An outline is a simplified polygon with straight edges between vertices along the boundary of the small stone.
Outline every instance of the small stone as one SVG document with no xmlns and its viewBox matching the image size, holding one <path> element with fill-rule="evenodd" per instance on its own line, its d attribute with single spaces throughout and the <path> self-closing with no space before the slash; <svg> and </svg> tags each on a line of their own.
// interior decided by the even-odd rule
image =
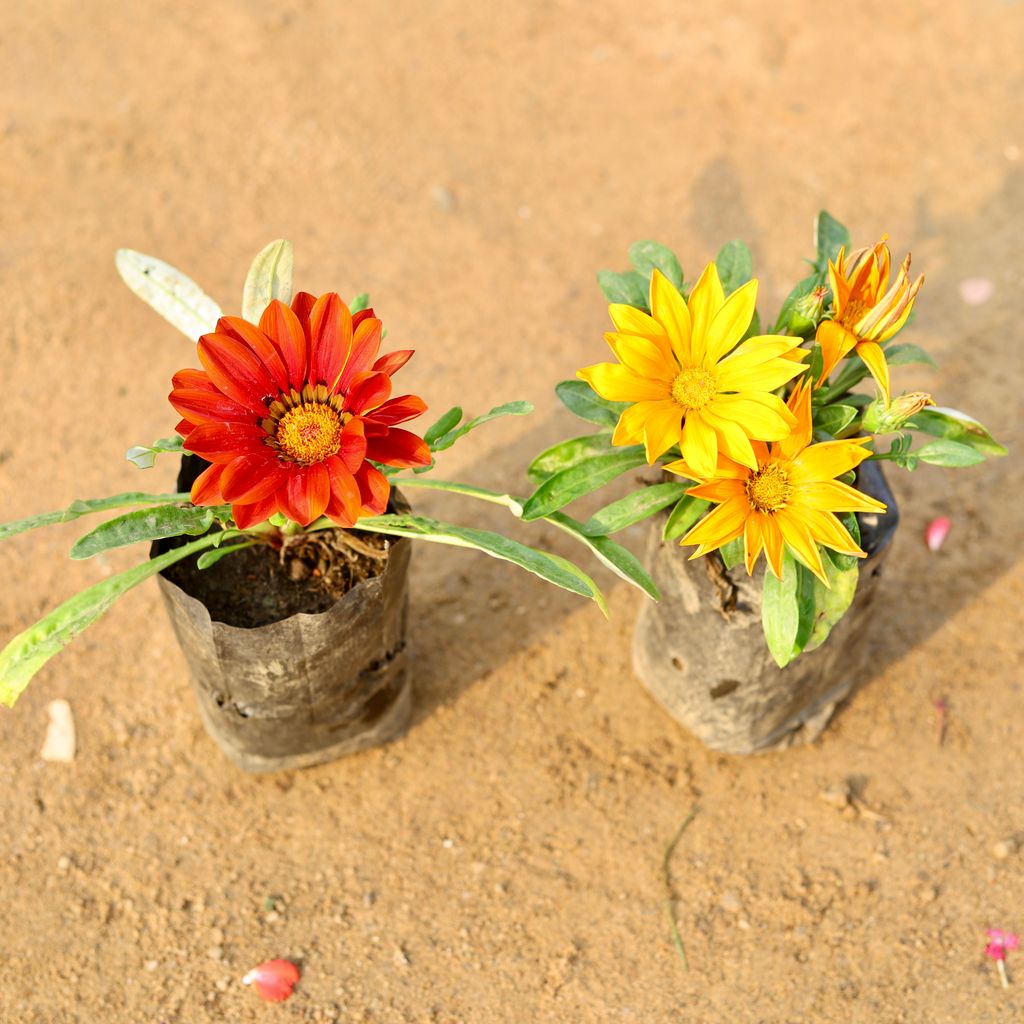
<svg viewBox="0 0 1024 1024">
<path fill-rule="evenodd" d="M 264 917 L 265 922 L 273 924 L 279 920 L 281 915 L 275 910 L 273 910 L 266 913 Z"/>
<path fill-rule="evenodd" d="M 376 893 L 372 891 L 369 891 L 363 894 L 362 901 L 364 906 L 368 908 L 373 906 L 376 901 Z"/>
<path fill-rule="evenodd" d="M 453 840 L 450 838 L 446 838 L 442 840 L 442 846 L 446 849 L 452 849 L 455 845 Z"/>
<path fill-rule="evenodd" d="M 741 930 L 748 931 L 751 927 L 750 923 L 747 919 L 741 918 L 737 923 L 737 927 Z"/>
<path fill-rule="evenodd" d="M 67 873 L 71 866 L 71 861 L 69 857 L 65 856 L 61 856 L 57 862 L 57 871 L 62 874 Z"/>
<path fill-rule="evenodd" d="M 215 983 L 216 989 L 220 992 L 226 992 L 230 985 L 230 979 L 226 977 L 220 977 Z"/>
<path fill-rule="evenodd" d="M 449 213 L 454 211 L 457 206 L 457 199 L 452 190 L 442 185 L 436 185 L 431 190 L 431 197 L 436 205 L 445 212 Z"/>
<path fill-rule="evenodd" d="M 742 911 L 743 907 L 739 897 L 734 891 L 726 891 L 722 896 L 719 903 L 722 909 L 730 913 L 738 913 Z"/>
<path fill-rule="evenodd" d="M 394 964 L 399 967 L 408 967 L 410 963 L 409 957 L 401 947 L 396 947 L 393 957 Z"/>
<path fill-rule="evenodd" d="M 156 971 L 160 963 L 156 960 L 146 960 L 144 966 L 146 971 L 151 972 Z"/>
<path fill-rule="evenodd" d="M 76 750 L 76 739 L 75 728 L 70 705 L 66 700 L 60 699 L 49 702 L 47 708 L 49 719 L 43 746 L 40 755 L 43 761 L 54 763 L 70 763 L 74 761 Z"/>
<path fill-rule="evenodd" d="M 213 927 L 210 932 L 210 939 L 211 943 L 218 946 L 223 944 L 225 936 L 223 930 L 218 927 Z"/>
<path fill-rule="evenodd" d="M 1016 853 L 1019 847 L 1016 839 L 1013 837 L 998 841 L 992 845 L 991 850 L 992 855 L 997 859 L 1004 860 Z"/>
<path fill-rule="evenodd" d="M 819 798 L 834 808 L 841 810 L 849 806 L 851 794 L 849 784 L 844 781 L 819 792 Z"/>
<path fill-rule="evenodd" d="M 219 945 L 216 945 L 209 948 L 207 952 L 207 957 L 212 960 L 217 961 L 221 961 L 224 956 L 224 952 L 223 947 Z"/>
</svg>

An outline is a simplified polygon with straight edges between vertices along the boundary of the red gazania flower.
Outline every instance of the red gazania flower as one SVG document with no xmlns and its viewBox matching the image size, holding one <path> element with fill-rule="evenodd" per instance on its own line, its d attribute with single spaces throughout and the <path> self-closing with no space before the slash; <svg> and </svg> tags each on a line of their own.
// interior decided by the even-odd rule
<svg viewBox="0 0 1024 1024">
<path fill-rule="evenodd" d="M 204 370 L 186 369 L 174 375 L 170 403 L 183 418 L 176 428 L 184 439 L 184 449 L 212 463 L 197 479 L 190 494 L 195 505 L 231 504 L 234 520 L 242 529 L 258 524 L 278 512 L 305 527 L 324 514 L 340 526 L 352 527 L 361 515 L 383 514 L 391 491 L 389 481 L 370 461 L 398 468 L 430 464 L 429 448 L 419 436 L 396 426 L 425 412 L 425 403 L 414 394 L 391 398 L 391 376 L 407 362 L 413 351 L 396 351 L 378 358 L 383 325 L 369 309 L 353 315 L 336 292 L 316 297 L 304 292 L 296 295 L 290 308 L 278 300 L 271 301 L 257 327 L 238 317 L 221 317 L 214 333 L 201 336 L 197 348 Z"/>
</svg>

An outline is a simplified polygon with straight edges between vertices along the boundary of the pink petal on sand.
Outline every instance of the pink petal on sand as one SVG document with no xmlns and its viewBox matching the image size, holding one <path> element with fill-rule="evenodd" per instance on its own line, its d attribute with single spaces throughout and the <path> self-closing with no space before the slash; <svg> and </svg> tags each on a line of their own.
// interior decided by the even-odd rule
<svg viewBox="0 0 1024 1024">
<path fill-rule="evenodd" d="M 949 517 L 941 516 L 932 520 L 927 526 L 924 535 L 925 542 L 930 551 L 938 551 L 942 546 L 950 530 L 952 524 Z"/>
<path fill-rule="evenodd" d="M 292 994 L 293 988 L 300 976 L 299 969 L 290 961 L 279 959 L 264 962 L 246 974 L 242 980 L 245 985 L 252 984 L 260 997 L 269 1002 L 279 1002 L 285 1000 Z"/>
<path fill-rule="evenodd" d="M 994 293 L 994 283 L 988 278 L 968 278 L 960 282 L 959 289 L 961 298 L 967 305 L 981 305 L 988 301 Z"/>
</svg>

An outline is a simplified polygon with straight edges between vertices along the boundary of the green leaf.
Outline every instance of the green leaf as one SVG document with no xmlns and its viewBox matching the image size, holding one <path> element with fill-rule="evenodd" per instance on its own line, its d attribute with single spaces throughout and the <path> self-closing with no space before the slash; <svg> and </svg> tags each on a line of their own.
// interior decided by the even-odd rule
<svg viewBox="0 0 1024 1024">
<path fill-rule="evenodd" d="M 349 305 L 350 313 L 354 314 L 369 308 L 369 294 L 364 292 L 356 296 Z"/>
<path fill-rule="evenodd" d="M 845 570 L 859 565 L 861 559 L 854 555 L 849 555 L 835 551 L 823 545 L 820 550 L 826 555 L 823 560 L 826 564 L 830 561 L 838 570 Z M 835 513 L 849 533 L 855 544 L 860 545 L 861 539 L 859 521 L 853 512 Z M 851 485 L 855 485 L 855 480 L 850 480 Z"/>
<path fill-rule="evenodd" d="M 681 537 L 690 530 L 711 506 L 711 502 L 688 495 L 684 495 L 672 510 L 667 519 L 663 531 L 663 540 L 668 541 Z"/>
<path fill-rule="evenodd" d="M 823 565 L 830 585 L 827 589 L 813 574 L 808 573 L 814 611 L 811 631 L 803 647 L 803 652 L 809 652 L 820 646 L 850 607 L 854 598 L 859 578 L 858 560 L 853 558 L 853 565 L 840 567 L 823 558 Z"/>
<path fill-rule="evenodd" d="M 210 545 L 210 537 L 203 537 L 96 584 L 65 602 L 52 612 L 11 640 L 0 653 L 0 702 L 11 708 L 31 679 L 45 663 L 75 637 L 104 614 L 123 593 L 172 564 Z"/>
<path fill-rule="evenodd" d="M 71 521 L 89 514 L 136 505 L 150 505 L 158 503 L 168 503 L 175 504 L 190 501 L 189 493 L 155 494 L 136 492 L 127 492 L 102 499 L 76 500 L 66 509 L 62 511 L 39 514 L 19 520 L 0 525 L 0 541 L 29 529 Z"/>
<path fill-rule="evenodd" d="M 198 287 L 196 283 L 172 266 L 156 258 L 128 249 L 118 249 L 115 255 L 115 263 L 118 271 L 129 288 L 160 315 L 194 342 L 203 334 L 213 332 L 221 315 L 220 307 Z"/>
<path fill-rule="evenodd" d="M 973 465 L 983 462 L 985 458 L 984 454 L 969 445 L 946 439 L 941 439 L 929 443 L 917 449 L 913 453 L 920 462 L 938 466 L 955 468 Z"/>
<path fill-rule="evenodd" d="M 528 478 L 535 484 L 539 484 L 556 473 L 594 455 L 611 451 L 611 433 L 600 432 L 563 441 L 545 450 L 535 457 L 527 469 Z"/>
<path fill-rule="evenodd" d="M 649 297 L 647 288 L 648 282 L 645 276 L 635 271 L 619 273 L 604 270 L 597 273 L 598 285 L 609 303 L 622 303 L 649 312 Z"/>
<path fill-rule="evenodd" d="M 227 554 L 246 548 L 252 547 L 256 545 L 257 541 L 246 541 L 241 543 L 224 546 L 203 552 L 197 559 L 197 569 L 204 570 L 209 568 Z"/>
<path fill-rule="evenodd" d="M 777 333 L 788 326 L 793 307 L 797 301 L 815 289 L 821 283 L 822 277 L 820 273 L 815 272 L 797 283 L 784 301 L 775 324 L 773 333 Z"/>
<path fill-rule="evenodd" d="M 419 479 L 414 477 L 401 479 L 401 488 L 414 487 L 451 492 L 485 501 L 491 503 L 502 505 L 507 508 L 519 519 L 522 514 L 522 504 L 520 499 L 514 498 L 510 494 L 497 492 L 475 486 L 454 481 L 446 481 Z M 325 520 L 323 524 L 327 529 L 335 525 L 329 520 Z"/>
<path fill-rule="evenodd" d="M 431 447 L 436 440 L 456 427 L 463 417 L 463 409 L 457 406 L 449 410 L 427 429 L 423 436 L 424 441 Z"/>
<path fill-rule="evenodd" d="M 888 346 L 884 350 L 885 358 L 890 367 L 920 363 L 933 367 L 937 365 L 930 355 L 918 345 L 908 343 Z"/>
<path fill-rule="evenodd" d="M 133 446 L 126 451 L 126 459 L 141 469 L 148 469 L 154 465 L 158 453 L 180 453 L 183 449 L 183 439 L 178 435 L 168 438 L 159 439 L 150 446 Z"/>
<path fill-rule="evenodd" d="M 952 408 L 935 406 L 926 408 L 915 414 L 906 427 L 969 446 L 987 455 L 1000 456 L 1007 454 L 1007 449 L 996 441 L 981 423 L 964 413 Z"/>
<path fill-rule="evenodd" d="M 743 241 L 737 239 L 726 243 L 720 250 L 715 261 L 725 296 L 729 295 L 752 278 L 753 270 L 752 259 L 749 249 Z"/>
<path fill-rule="evenodd" d="M 817 267 L 822 271 L 827 270 L 828 260 L 835 261 L 840 248 L 845 246 L 848 252 L 851 241 L 848 229 L 825 210 L 821 210 L 818 215 L 815 226 L 815 235 L 817 255 Z"/>
<path fill-rule="evenodd" d="M 854 421 L 859 414 L 859 410 L 852 406 L 841 404 L 832 404 L 820 408 L 814 411 L 814 427 L 832 436 L 836 437 Z"/>
<path fill-rule="evenodd" d="M 262 249 L 252 262 L 244 284 L 242 304 L 242 317 L 256 325 L 272 299 L 278 299 L 286 304 L 291 302 L 294 254 L 291 242 L 282 239 L 270 243 Z"/>
<path fill-rule="evenodd" d="M 514 563 L 545 580 L 572 592 L 595 600 L 607 615 L 607 607 L 601 591 L 589 577 L 570 562 L 558 556 L 532 548 L 493 532 L 439 522 L 426 517 L 407 515 L 386 515 L 359 519 L 359 529 L 392 535 L 413 537 L 425 541 L 475 549 L 496 558 Z"/>
<path fill-rule="evenodd" d="M 751 337 L 758 336 L 762 333 L 761 321 L 759 313 L 755 308 L 750 324 L 740 340 L 745 341 Z"/>
<path fill-rule="evenodd" d="M 658 269 L 679 291 L 683 286 L 683 271 L 675 254 L 665 246 L 653 241 L 646 240 L 634 243 L 629 250 L 629 259 L 636 270 L 649 282 L 654 269 Z"/>
<path fill-rule="evenodd" d="M 741 536 L 734 539 L 721 547 L 718 552 L 727 570 L 731 569 L 743 561 L 745 552 L 744 543 L 744 538 Z"/>
<path fill-rule="evenodd" d="M 815 398 L 822 404 L 827 404 L 844 395 L 847 391 L 866 377 L 869 372 L 865 364 L 858 358 L 851 357 L 840 365 L 840 371 L 830 385 L 816 392 Z M 814 347 L 820 351 L 820 346 Z"/>
<path fill-rule="evenodd" d="M 584 525 L 583 532 L 589 536 L 601 536 L 615 533 L 647 518 L 664 508 L 677 502 L 691 484 L 669 481 L 642 488 L 629 494 L 597 511 Z"/>
<path fill-rule="evenodd" d="M 555 388 L 556 395 L 569 410 L 580 419 L 606 427 L 614 427 L 623 411 L 627 408 L 629 403 L 618 403 L 605 400 L 595 393 L 589 384 L 582 380 L 567 380 L 559 383 Z"/>
<path fill-rule="evenodd" d="M 797 564 L 788 548 L 784 552 L 781 582 L 768 569 L 765 573 L 762 602 L 762 625 L 769 650 L 779 667 L 783 668 L 800 653 L 813 631 L 815 608 L 813 584 L 814 576 L 801 565 Z"/>
<path fill-rule="evenodd" d="M 624 473 L 645 464 L 646 460 L 642 446 L 629 446 L 610 453 L 589 458 L 557 473 L 541 484 L 524 505 L 523 518 L 527 521 L 544 517 L 568 504 L 577 498 L 594 491 Z"/>
<path fill-rule="evenodd" d="M 197 536 L 206 532 L 212 526 L 218 509 L 210 507 L 167 505 L 158 505 L 150 508 L 139 509 L 121 515 L 100 525 L 82 537 L 73 545 L 70 554 L 73 559 L 85 559 L 106 550 L 138 542 L 186 535 Z"/>
<path fill-rule="evenodd" d="M 493 408 L 488 412 L 469 421 L 459 427 L 448 431 L 433 441 L 432 450 L 436 452 L 448 449 L 459 439 L 477 427 L 492 420 L 509 415 L 526 415 L 534 411 L 531 403 L 524 401 L 513 401 Z"/>
<path fill-rule="evenodd" d="M 582 532 L 583 528 L 581 523 L 562 512 L 555 512 L 543 518 L 545 522 L 549 522 L 576 538 L 590 549 L 602 564 L 618 576 L 644 592 L 654 600 L 660 600 L 660 594 L 655 584 L 639 560 L 629 551 L 608 537 L 590 537 Z"/>
</svg>

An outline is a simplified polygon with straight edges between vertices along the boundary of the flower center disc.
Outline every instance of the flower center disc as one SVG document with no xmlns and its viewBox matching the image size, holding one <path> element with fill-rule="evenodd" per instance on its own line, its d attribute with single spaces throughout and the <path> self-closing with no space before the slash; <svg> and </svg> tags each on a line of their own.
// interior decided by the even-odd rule
<svg viewBox="0 0 1024 1024">
<path fill-rule="evenodd" d="M 336 453 L 340 449 L 342 426 L 338 413 L 329 405 L 316 403 L 296 406 L 287 412 L 278 422 L 275 438 L 281 452 L 293 460 L 306 465 L 320 462 Z"/>
<path fill-rule="evenodd" d="M 673 382 L 671 388 L 671 395 L 674 401 L 685 409 L 699 410 L 709 403 L 717 393 L 717 381 L 714 373 L 702 368 L 697 367 L 683 369 Z"/>
<path fill-rule="evenodd" d="M 771 464 L 758 472 L 751 474 L 746 483 L 747 497 L 752 508 L 762 512 L 774 512 L 784 507 L 791 493 L 791 489 L 786 471 L 778 464 Z"/>
</svg>

